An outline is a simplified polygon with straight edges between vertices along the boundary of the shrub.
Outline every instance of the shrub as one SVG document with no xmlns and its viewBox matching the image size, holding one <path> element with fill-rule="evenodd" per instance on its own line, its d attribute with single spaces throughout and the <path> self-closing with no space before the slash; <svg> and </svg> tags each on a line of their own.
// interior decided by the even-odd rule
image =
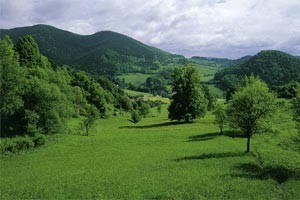
<svg viewBox="0 0 300 200">
<path fill-rule="evenodd" d="M 40 134 L 36 134 L 32 139 L 33 142 L 35 147 L 39 146 L 44 145 L 46 141 L 46 137 L 44 135 Z"/>
<path fill-rule="evenodd" d="M 34 145 L 34 144 L 30 137 L 26 136 L 24 137 L 17 137 L 13 139 L 17 145 L 17 147 L 18 151 L 23 150 L 29 149 L 35 146 Z"/>
<path fill-rule="evenodd" d="M 37 134 L 32 137 L 26 136 L 20 136 L 12 138 L 2 138 L 1 141 L 0 146 L 0 150 L 1 154 L 9 153 L 17 153 L 21 151 L 30 149 L 34 147 L 40 146 L 44 144 L 45 144 L 46 139 L 44 135 L 40 134 Z"/>
<path fill-rule="evenodd" d="M 133 111 L 131 114 L 131 118 L 133 123 L 138 123 L 142 118 L 142 117 L 139 113 L 138 111 Z"/>
</svg>

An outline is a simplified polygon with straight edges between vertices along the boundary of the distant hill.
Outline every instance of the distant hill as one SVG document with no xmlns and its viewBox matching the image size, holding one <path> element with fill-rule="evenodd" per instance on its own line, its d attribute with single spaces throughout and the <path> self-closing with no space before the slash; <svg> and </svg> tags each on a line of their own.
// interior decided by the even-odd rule
<svg viewBox="0 0 300 200">
<path fill-rule="evenodd" d="M 20 37 L 26 34 L 32 35 L 38 44 L 41 52 L 53 61 L 59 64 L 66 64 L 71 66 L 75 66 L 90 73 L 105 74 L 109 74 L 144 70 L 151 69 L 156 69 L 159 65 L 172 63 L 173 62 L 181 62 L 179 61 L 185 57 L 178 55 L 174 55 L 154 47 L 149 46 L 127 36 L 111 31 L 104 31 L 98 32 L 92 35 L 81 35 L 66 31 L 47 25 L 35 25 L 33 26 L 0 30 L 1 36 L 8 35 L 15 41 Z"/>
<path fill-rule="evenodd" d="M 270 86 L 277 86 L 284 85 L 296 80 L 300 80 L 300 60 L 294 56 L 280 51 L 272 50 L 266 50 L 260 52 L 246 61 L 231 67 L 223 69 L 215 74 L 215 80 L 219 83 L 221 87 L 225 89 L 232 88 L 236 87 L 237 85 L 245 75 L 249 75 L 253 74 L 260 77 L 263 80 Z"/>
<path fill-rule="evenodd" d="M 201 65 L 204 65 L 214 67 L 220 67 L 222 68 L 231 66 L 239 64 L 248 60 L 252 57 L 250 56 L 245 56 L 241 58 L 237 59 L 233 60 L 235 59 L 222 58 L 206 57 L 194 56 L 189 59 Z"/>
</svg>

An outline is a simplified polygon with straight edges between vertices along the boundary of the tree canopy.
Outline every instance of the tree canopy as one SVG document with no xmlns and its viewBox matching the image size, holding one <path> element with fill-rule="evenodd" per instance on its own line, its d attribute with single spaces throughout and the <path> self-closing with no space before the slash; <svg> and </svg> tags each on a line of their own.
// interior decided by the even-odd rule
<svg viewBox="0 0 300 200">
<path fill-rule="evenodd" d="M 247 137 L 247 152 L 251 151 L 250 150 L 250 139 L 253 134 L 257 132 L 260 122 L 271 114 L 274 109 L 274 105 L 276 97 L 271 91 L 270 93 L 268 86 L 262 81 L 259 78 L 253 76 L 245 77 L 244 82 L 244 86 L 238 89 L 236 93 L 232 95 L 232 99 L 229 103 L 227 110 L 228 119 L 233 126 L 240 129 Z"/>
<path fill-rule="evenodd" d="M 181 67 L 175 68 L 173 75 L 173 79 L 172 90 L 173 94 L 171 98 L 171 103 L 168 109 L 169 111 L 169 119 L 174 120 L 189 122 L 198 117 L 202 117 L 206 114 L 207 106 L 208 102 L 202 89 L 200 83 L 200 77 L 195 68 L 188 66 L 185 67 Z"/>
</svg>

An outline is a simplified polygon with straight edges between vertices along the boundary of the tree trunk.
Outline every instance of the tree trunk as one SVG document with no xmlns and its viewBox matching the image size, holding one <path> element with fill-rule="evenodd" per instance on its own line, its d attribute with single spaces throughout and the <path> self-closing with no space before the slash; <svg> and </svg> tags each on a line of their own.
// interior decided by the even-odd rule
<svg viewBox="0 0 300 200">
<path fill-rule="evenodd" d="M 250 151 L 250 135 L 248 135 L 247 138 L 247 151 L 245 152 L 249 153 Z"/>
</svg>

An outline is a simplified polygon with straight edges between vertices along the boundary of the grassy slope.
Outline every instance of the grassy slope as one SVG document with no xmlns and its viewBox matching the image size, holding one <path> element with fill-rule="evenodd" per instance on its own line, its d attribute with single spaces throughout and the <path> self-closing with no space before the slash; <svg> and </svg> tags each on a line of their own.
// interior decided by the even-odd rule
<svg viewBox="0 0 300 200">
<path fill-rule="evenodd" d="M 211 114 L 193 124 L 170 124 L 166 119 L 167 113 L 165 107 L 162 114 L 157 114 L 154 108 L 152 115 L 157 116 L 144 119 L 136 125 L 129 122 L 126 116 L 122 116 L 99 121 L 96 128 L 91 136 L 67 135 L 57 135 L 58 139 L 51 142 L 45 147 L 19 155 L 2 158 L 0 172 L 0 189 L 2 199 L 35 198 L 75 198 L 132 199 L 163 199 L 167 198 L 176 199 L 239 199 L 243 198 L 252 199 L 299 199 L 300 181 L 295 179 L 290 179 L 279 185 L 272 176 L 261 178 L 256 174 L 257 159 L 250 155 L 245 155 L 246 140 L 242 138 L 233 138 L 226 136 L 219 136 Z M 281 130 L 276 140 L 273 136 L 256 136 L 253 140 L 253 147 L 258 149 L 264 157 L 264 164 L 268 165 L 273 162 L 280 160 L 285 164 L 299 159 L 299 155 L 290 151 L 281 150 L 278 154 L 273 152 L 281 149 L 277 145 L 281 138 L 294 132 L 289 113 L 281 111 L 274 119 L 275 126 Z M 72 125 L 76 125 L 76 121 L 73 121 Z"/>
</svg>

